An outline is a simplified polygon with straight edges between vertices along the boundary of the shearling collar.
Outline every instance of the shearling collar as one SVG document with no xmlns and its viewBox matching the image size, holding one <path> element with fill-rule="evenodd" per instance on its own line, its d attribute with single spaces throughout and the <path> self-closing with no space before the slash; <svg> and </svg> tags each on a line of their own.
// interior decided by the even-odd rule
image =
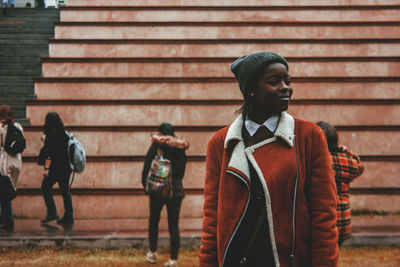
<svg viewBox="0 0 400 267">
<path fill-rule="evenodd" d="M 274 136 L 278 137 L 284 140 L 289 146 L 293 146 L 294 126 L 294 118 L 286 112 L 282 112 L 277 128 L 274 134 Z M 229 142 L 235 140 L 239 141 L 243 141 L 242 132 L 243 120 L 242 113 L 234 121 L 229 128 L 225 139 L 224 146 L 227 149 Z"/>
</svg>

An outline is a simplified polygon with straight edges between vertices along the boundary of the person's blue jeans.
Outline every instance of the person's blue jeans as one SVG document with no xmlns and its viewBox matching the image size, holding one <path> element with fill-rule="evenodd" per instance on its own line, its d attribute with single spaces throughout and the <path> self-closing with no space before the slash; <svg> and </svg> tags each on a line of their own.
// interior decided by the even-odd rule
<svg viewBox="0 0 400 267">
<path fill-rule="evenodd" d="M 50 169 L 48 176 L 43 179 L 41 187 L 41 191 L 44 198 L 45 203 L 47 210 L 47 217 L 52 217 L 57 216 L 57 211 L 52 192 L 52 188 L 57 182 L 63 199 L 65 214 L 64 212 L 64 218 L 73 219 L 73 213 L 72 200 L 71 193 L 69 187 L 69 179 L 72 171 L 70 171 L 63 173 L 56 173 Z"/>
<path fill-rule="evenodd" d="M 3 1 L 3 5 L 7 5 L 7 4 L 9 1 L 11 5 L 15 5 L 15 0 L 3 0 L 2 3 Z"/>
</svg>

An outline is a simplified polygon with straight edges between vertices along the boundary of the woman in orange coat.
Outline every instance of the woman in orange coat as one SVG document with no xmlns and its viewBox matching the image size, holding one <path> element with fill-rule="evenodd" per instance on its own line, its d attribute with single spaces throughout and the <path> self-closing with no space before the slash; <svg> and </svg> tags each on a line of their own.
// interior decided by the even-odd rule
<svg viewBox="0 0 400 267">
<path fill-rule="evenodd" d="M 210 140 L 207 149 L 202 242 L 200 250 L 200 267 L 219 266 L 227 267 L 244 266 L 338 266 L 338 253 L 336 219 L 336 188 L 324 134 L 320 128 L 313 123 L 294 118 L 286 112 L 293 92 L 290 83 L 288 62 L 280 55 L 270 52 L 261 52 L 243 56 L 230 65 L 244 97 L 242 112 L 231 125 L 217 132 Z"/>
</svg>

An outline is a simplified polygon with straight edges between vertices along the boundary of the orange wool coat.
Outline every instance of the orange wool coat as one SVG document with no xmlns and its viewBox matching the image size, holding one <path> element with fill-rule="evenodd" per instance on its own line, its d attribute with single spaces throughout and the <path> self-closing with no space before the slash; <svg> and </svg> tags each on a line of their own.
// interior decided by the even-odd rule
<svg viewBox="0 0 400 267">
<path fill-rule="evenodd" d="M 276 266 L 290 266 L 290 258 L 293 236 L 292 225 L 295 181 L 297 172 L 299 180 L 296 199 L 295 266 L 338 266 L 338 234 L 336 226 L 336 188 L 327 146 L 324 134 L 320 128 L 311 122 L 295 119 L 284 111 L 273 137 L 257 144 L 246 148 L 243 143 L 242 134 L 243 119 L 241 115 L 229 126 L 217 132 L 209 142 L 207 149 L 206 172 L 204 191 L 204 207 L 203 228 L 200 252 L 200 267 L 210 267 L 223 266 L 225 257 L 231 241 L 246 210 L 249 197 L 249 186 L 252 179 L 259 178 L 263 187 L 266 201 L 267 217 L 272 250 Z M 250 177 L 249 162 L 256 171 L 258 177 Z"/>
</svg>

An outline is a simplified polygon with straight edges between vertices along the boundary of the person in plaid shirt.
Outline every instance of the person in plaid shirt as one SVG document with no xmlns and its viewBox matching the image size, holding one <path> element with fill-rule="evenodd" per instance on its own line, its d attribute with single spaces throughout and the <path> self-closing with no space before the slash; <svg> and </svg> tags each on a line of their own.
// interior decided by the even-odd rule
<svg viewBox="0 0 400 267">
<path fill-rule="evenodd" d="M 364 167 L 360 160 L 359 156 L 350 151 L 345 145 L 338 146 L 338 135 L 335 127 L 325 122 L 321 121 L 316 123 L 324 132 L 327 138 L 328 146 L 330 153 L 337 189 L 338 198 L 337 215 L 337 225 L 339 234 L 339 238 L 338 242 L 340 247 L 343 242 L 351 236 L 351 215 L 349 199 L 350 196 L 349 191 L 350 186 L 349 185 L 352 181 L 363 173 Z"/>
</svg>

